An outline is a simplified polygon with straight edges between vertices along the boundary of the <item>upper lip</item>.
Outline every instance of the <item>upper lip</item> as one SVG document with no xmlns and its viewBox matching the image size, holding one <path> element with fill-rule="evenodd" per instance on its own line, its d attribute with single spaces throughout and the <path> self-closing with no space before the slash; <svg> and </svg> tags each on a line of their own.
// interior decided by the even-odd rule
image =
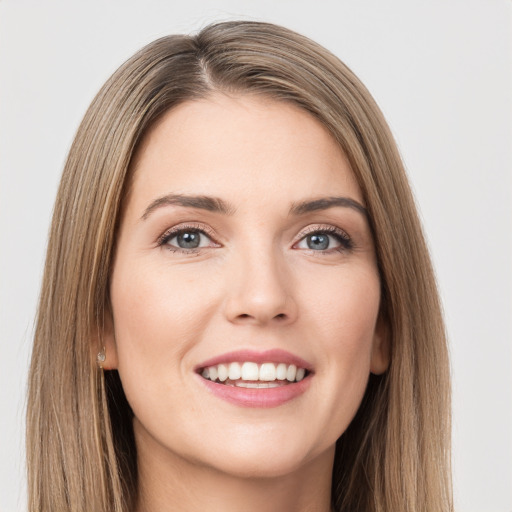
<svg viewBox="0 0 512 512">
<path fill-rule="evenodd" d="M 289 365 L 293 364 L 299 368 L 303 368 L 312 372 L 312 365 L 307 361 L 287 351 L 280 349 L 274 349 L 262 351 L 257 351 L 248 349 L 234 351 L 216 356 L 201 363 L 195 367 L 196 371 L 215 365 L 235 362 L 253 362 L 258 364 L 267 363 L 284 363 Z"/>
</svg>

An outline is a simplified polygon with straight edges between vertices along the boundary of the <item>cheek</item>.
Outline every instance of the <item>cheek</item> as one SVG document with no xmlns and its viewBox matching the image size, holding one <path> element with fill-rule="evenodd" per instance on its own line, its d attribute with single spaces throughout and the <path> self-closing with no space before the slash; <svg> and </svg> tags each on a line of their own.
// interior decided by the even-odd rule
<svg viewBox="0 0 512 512">
<path fill-rule="evenodd" d="M 190 276 L 190 272 L 182 271 L 171 272 L 160 265 L 153 268 L 146 263 L 142 271 L 137 265 L 125 266 L 119 263 L 113 276 L 111 290 L 117 351 L 120 371 L 135 373 L 155 372 L 155 361 L 159 362 L 159 366 L 176 372 L 183 355 L 200 336 L 213 308 L 214 300 L 206 293 L 199 276 Z"/>
<path fill-rule="evenodd" d="M 352 418 L 358 408 L 365 391 L 370 372 L 372 350 L 375 339 L 375 331 L 380 305 L 380 283 L 377 273 L 371 270 L 360 272 L 353 272 L 325 284 L 328 288 L 328 292 L 315 300 L 311 300 L 310 323 L 315 326 L 315 338 L 318 344 L 318 355 L 323 373 L 330 388 L 331 404 L 331 414 L 344 430 L 348 424 L 348 419 Z"/>
<path fill-rule="evenodd" d="M 190 277 L 190 269 L 170 269 L 165 264 L 151 265 L 147 262 L 123 266 L 123 262 L 117 262 L 112 278 L 111 292 L 119 375 L 127 398 L 136 416 L 157 431 L 156 424 L 169 425 L 169 411 L 176 408 L 191 407 L 192 401 L 187 388 L 183 386 L 186 374 L 191 369 L 186 366 L 186 355 L 202 336 L 214 309 L 214 298 L 209 296 L 200 275 Z M 176 389 L 181 389 L 180 393 L 176 395 Z"/>
<path fill-rule="evenodd" d="M 320 331 L 322 339 L 329 344 L 329 354 L 334 354 L 348 351 L 347 355 L 354 356 L 363 352 L 369 352 L 373 340 L 380 304 L 380 281 L 376 271 L 371 268 L 351 269 L 344 273 L 340 272 L 335 278 L 325 279 L 317 288 L 323 291 L 306 299 L 309 303 L 308 309 L 311 323 Z"/>
</svg>

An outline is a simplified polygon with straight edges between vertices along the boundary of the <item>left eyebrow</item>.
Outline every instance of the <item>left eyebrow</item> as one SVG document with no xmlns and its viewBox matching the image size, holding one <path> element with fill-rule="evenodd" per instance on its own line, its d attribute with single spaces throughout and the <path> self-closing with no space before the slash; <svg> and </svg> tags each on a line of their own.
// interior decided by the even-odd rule
<svg viewBox="0 0 512 512">
<path fill-rule="evenodd" d="M 364 206 L 355 200 L 347 197 L 326 197 L 309 201 L 297 202 L 293 203 L 289 213 L 292 215 L 300 215 L 312 212 L 329 209 L 335 207 L 343 207 L 350 208 L 358 212 L 368 219 L 368 211 Z"/>
</svg>

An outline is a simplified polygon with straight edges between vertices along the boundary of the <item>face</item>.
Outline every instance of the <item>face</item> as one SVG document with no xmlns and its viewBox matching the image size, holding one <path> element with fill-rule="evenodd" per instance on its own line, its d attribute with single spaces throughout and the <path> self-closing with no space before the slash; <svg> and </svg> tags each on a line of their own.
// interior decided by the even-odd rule
<svg viewBox="0 0 512 512">
<path fill-rule="evenodd" d="M 107 368 L 117 368 L 128 400 L 134 412 L 134 429 L 139 451 L 162 461 L 180 460 L 228 473 L 250 476 L 273 476 L 292 472 L 315 460 L 332 460 L 335 440 L 342 434 L 358 410 L 370 372 L 381 373 L 387 368 L 385 329 L 379 318 L 380 285 L 373 243 L 360 190 L 346 158 L 324 127 L 303 110 L 288 104 L 250 96 L 230 97 L 218 94 L 207 99 L 184 103 L 166 114 L 147 135 L 134 161 L 134 178 L 125 203 L 111 282 L 112 326 L 106 334 Z"/>
</svg>

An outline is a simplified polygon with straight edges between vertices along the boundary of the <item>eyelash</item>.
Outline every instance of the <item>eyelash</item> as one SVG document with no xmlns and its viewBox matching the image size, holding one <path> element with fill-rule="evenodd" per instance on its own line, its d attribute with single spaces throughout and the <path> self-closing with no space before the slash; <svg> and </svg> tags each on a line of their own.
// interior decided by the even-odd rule
<svg viewBox="0 0 512 512">
<path fill-rule="evenodd" d="M 199 233 L 205 236 L 209 239 L 213 241 L 215 237 L 214 232 L 206 226 L 199 224 L 187 224 L 185 225 L 179 225 L 168 230 L 158 239 L 157 244 L 160 247 L 166 246 L 165 248 L 170 251 L 186 254 L 196 254 L 205 247 L 186 249 L 169 245 L 168 242 L 177 236 L 189 232 Z M 220 244 L 214 243 L 216 247 L 220 247 Z"/>
<path fill-rule="evenodd" d="M 339 247 L 323 250 L 305 249 L 314 254 L 319 256 L 331 254 L 335 252 L 341 253 L 351 251 L 354 247 L 353 241 L 345 231 L 333 226 L 314 226 L 307 229 L 300 233 L 298 241 L 294 243 L 292 247 L 295 247 L 307 237 L 313 235 L 322 235 L 326 234 L 333 237 L 340 243 Z M 166 246 L 165 249 L 175 252 L 186 254 L 196 254 L 206 247 L 192 248 L 186 249 L 169 245 L 168 242 L 174 238 L 184 233 L 191 232 L 202 234 L 212 241 L 215 247 L 221 247 L 215 240 L 214 232 L 206 226 L 199 224 L 187 224 L 174 227 L 167 231 L 158 238 L 157 245 L 160 247 Z"/>
<path fill-rule="evenodd" d="M 318 250 L 308 249 L 310 253 L 312 253 L 318 256 L 327 255 L 334 253 L 339 253 L 351 251 L 354 247 L 353 241 L 346 232 L 334 226 L 312 226 L 300 233 L 298 241 L 294 245 L 294 247 L 301 242 L 307 237 L 313 235 L 324 235 L 326 234 L 335 238 L 340 243 L 339 247 L 323 250 Z"/>
</svg>

